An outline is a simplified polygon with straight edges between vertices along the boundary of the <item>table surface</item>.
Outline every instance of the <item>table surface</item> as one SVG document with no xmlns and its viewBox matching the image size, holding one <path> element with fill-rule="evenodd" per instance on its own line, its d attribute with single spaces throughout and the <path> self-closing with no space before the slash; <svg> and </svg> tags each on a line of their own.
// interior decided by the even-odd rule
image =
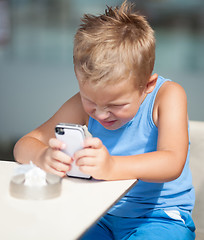
<svg viewBox="0 0 204 240">
<path fill-rule="evenodd" d="M 132 187 L 136 184 L 137 180 L 109 181 L 86 180 L 66 177 L 62 181 L 62 191 L 60 196 L 54 199 L 44 200 L 24 200 L 15 198 L 10 195 L 9 186 L 14 170 L 18 165 L 16 162 L 0 161 L 0 239 L 5 240 L 23 240 L 50 239 L 48 240 L 65 239 L 70 240 L 77 239 L 104 214 L 116 202 Z"/>
</svg>

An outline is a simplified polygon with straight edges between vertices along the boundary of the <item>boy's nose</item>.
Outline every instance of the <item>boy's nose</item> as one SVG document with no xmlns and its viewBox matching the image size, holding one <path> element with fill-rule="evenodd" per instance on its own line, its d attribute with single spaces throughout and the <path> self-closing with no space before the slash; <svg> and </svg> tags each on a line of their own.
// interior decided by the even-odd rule
<svg viewBox="0 0 204 240">
<path fill-rule="evenodd" d="M 95 115 L 99 120 L 103 120 L 107 119 L 110 115 L 110 112 L 107 110 L 103 108 L 96 108 L 95 111 Z"/>
</svg>

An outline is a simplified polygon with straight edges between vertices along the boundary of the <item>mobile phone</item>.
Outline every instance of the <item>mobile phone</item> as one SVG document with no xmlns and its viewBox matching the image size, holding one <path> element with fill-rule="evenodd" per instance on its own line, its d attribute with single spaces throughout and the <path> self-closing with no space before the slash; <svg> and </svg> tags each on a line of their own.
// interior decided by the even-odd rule
<svg viewBox="0 0 204 240">
<path fill-rule="evenodd" d="M 71 157 L 73 156 L 75 152 L 83 148 L 83 143 L 86 136 L 84 128 L 82 125 L 73 124 L 63 123 L 58 123 L 55 128 L 55 132 L 56 138 L 65 143 L 66 144 L 66 148 L 62 151 L 64 152 Z M 79 170 L 79 168 L 74 161 L 72 164 L 72 166 L 71 170 L 67 172 L 67 175 L 71 177 L 75 177 L 89 179 L 91 178 L 91 176 L 83 173 Z"/>
</svg>

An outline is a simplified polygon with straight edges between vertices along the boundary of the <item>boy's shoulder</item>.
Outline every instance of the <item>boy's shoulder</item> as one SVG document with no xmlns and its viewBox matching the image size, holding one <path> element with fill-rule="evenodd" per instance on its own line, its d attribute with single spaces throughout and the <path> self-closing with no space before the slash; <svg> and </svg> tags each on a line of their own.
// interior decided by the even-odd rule
<svg viewBox="0 0 204 240">
<path fill-rule="evenodd" d="M 184 88 L 179 84 L 175 82 L 171 81 L 165 81 L 160 88 L 158 92 L 156 100 L 159 102 L 163 102 L 165 100 L 167 101 L 176 98 L 175 101 L 178 98 L 186 96 L 186 94 Z"/>
<path fill-rule="evenodd" d="M 161 114 L 166 113 L 171 113 L 175 115 L 178 110 L 185 111 L 187 108 L 187 97 L 184 88 L 179 84 L 175 82 L 171 81 L 165 81 L 159 89 L 155 100 L 153 114 L 153 118 L 155 123 L 158 123 L 158 119 Z"/>
</svg>

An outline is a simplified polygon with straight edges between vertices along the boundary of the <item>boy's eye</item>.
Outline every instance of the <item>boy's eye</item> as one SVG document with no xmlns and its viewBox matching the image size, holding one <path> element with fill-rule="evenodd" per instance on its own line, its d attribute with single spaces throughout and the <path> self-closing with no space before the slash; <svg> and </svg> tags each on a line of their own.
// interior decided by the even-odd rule
<svg viewBox="0 0 204 240">
<path fill-rule="evenodd" d="M 123 105 L 110 105 L 110 107 L 115 107 L 116 108 L 117 107 L 121 107 Z"/>
<path fill-rule="evenodd" d="M 128 104 L 112 104 L 114 105 L 110 105 L 109 107 L 118 108 L 126 106 Z"/>
<path fill-rule="evenodd" d="M 83 99 L 83 101 L 89 104 L 90 106 L 90 104 L 95 105 L 95 103 L 87 99 Z"/>
</svg>

